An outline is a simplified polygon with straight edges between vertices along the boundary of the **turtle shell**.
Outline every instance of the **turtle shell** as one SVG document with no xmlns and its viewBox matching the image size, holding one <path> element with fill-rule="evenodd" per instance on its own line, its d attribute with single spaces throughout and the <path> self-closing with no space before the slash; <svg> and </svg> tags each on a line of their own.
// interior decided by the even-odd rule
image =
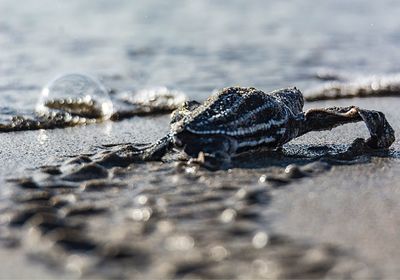
<svg viewBox="0 0 400 280">
<path fill-rule="evenodd" d="M 262 144 L 284 142 L 287 137 L 287 131 L 292 121 L 302 110 L 304 102 L 301 92 L 295 88 L 291 88 L 279 90 L 269 93 L 253 88 L 233 87 L 223 89 L 205 101 L 203 105 L 199 106 L 190 113 L 185 116 L 181 121 L 172 126 L 171 131 L 175 134 L 187 132 L 201 136 L 223 135 L 234 138 L 238 141 L 239 147 L 249 145 L 252 147 Z"/>
</svg>

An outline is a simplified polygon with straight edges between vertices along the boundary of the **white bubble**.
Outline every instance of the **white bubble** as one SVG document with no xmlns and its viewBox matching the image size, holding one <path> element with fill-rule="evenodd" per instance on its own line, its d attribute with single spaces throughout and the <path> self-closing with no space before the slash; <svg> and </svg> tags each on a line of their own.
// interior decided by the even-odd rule
<svg viewBox="0 0 400 280">
<path fill-rule="evenodd" d="M 73 115 L 77 115 L 82 117 L 106 119 L 110 118 L 113 112 L 113 105 L 106 88 L 96 79 L 87 75 L 76 73 L 72 73 L 59 76 L 50 82 L 43 88 L 35 111 L 39 114 L 48 114 L 53 110 L 64 111 Z"/>
<path fill-rule="evenodd" d="M 129 103 L 162 108 L 162 107 L 171 108 L 178 107 L 186 101 L 187 101 L 187 96 L 183 92 L 176 90 L 172 90 L 162 86 L 160 87 L 154 87 L 143 89 L 139 91 L 134 95 L 130 92 L 126 92 L 121 96 L 123 100 Z"/>
</svg>

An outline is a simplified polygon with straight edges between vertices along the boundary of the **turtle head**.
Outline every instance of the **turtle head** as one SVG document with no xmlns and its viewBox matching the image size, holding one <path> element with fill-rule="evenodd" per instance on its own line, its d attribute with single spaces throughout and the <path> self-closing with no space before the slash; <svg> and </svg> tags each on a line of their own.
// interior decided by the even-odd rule
<svg viewBox="0 0 400 280">
<path fill-rule="evenodd" d="M 300 90 L 299 90 L 295 87 L 292 87 L 288 88 L 282 89 L 272 92 L 271 94 L 275 96 L 277 98 L 292 110 L 293 113 L 297 114 L 302 112 L 303 111 L 304 101 L 303 95 Z"/>
</svg>

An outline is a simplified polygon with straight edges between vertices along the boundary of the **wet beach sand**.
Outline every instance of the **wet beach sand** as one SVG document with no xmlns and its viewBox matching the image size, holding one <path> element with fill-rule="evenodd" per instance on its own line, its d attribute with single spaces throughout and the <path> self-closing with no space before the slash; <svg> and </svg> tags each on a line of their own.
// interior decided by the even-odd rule
<svg viewBox="0 0 400 280">
<path fill-rule="evenodd" d="M 95 163 L 105 152 L 117 149 L 124 143 L 148 143 L 160 138 L 168 131 L 169 115 L 157 115 L 70 128 L 1 133 L 0 168 L 0 278 L 200 278 L 394 278 L 399 275 L 400 243 L 399 173 L 400 169 L 400 145 L 398 139 L 388 151 L 369 152 L 342 158 L 334 156 L 344 150 L 358 137 L 368 138 L 368 131 L 363 123 L 345 125 L 328 132 L 309 133 L 287 144 L 281 154 L 264 151 L 241 155 L 230 170 L 212 171 L 171 161 L 130 164 L 126 167 L 114 162 L 106 167 Z M 306 95 L 313 93 L 313 88 L 325 85 L 331 73 L 351 81 L 355 76 L 384 75 L 399 73 L 397 48 L 399 44 L 397 18 L 399 8 L 391 0 L 382 3 L 333 1 L 316 6 L 300 1 L 296 4 L 250 3 L 233 2 L 228 6 L 211 1 L 163 4 L 157 1 L 140 1 L 135 4 L 125 1 L 117 1 L 111 5 L 101 1 L 59 3 L 57 7 L 45 1 L 38 7 L 36 1 L 27 1 L 25 7 L 18 7 L 11 1 L 1 1 L 0 8 L 5 13 L 0 22 L 1 55 L 0 80 L 1 118 L 31 109 L 38 99 L 41 87 L 52 77 L 66 71 L 89 72 L 102 79 L 105 85 L 118 91 L 136 91 L 150 86 L 163 85 L 181 90 L 191 98 L 202 101 L 216 88 L 235 85 L 254 86 L 267 91 L 296 84 Z M 380 96 L 308 102 L 306 108 L 355 105 L 384 112 L 396 132 L 396 139 L 400 138 L 400 117 L 398 96 Z M 304 21 L 304 14 L 312 8 L 314 12 Z"/>
<path fill-rule="evenodd" d="M 260 152 L 255 155 L 242 155 L 234 169 L 213 172 L 202 168 L 181 166 L 176 163 L 155 163 L 133 164 L 126 167 L 94 168 L 88 172 L 82 170 L 82 162 L 90 163 L 90 158 L 99 154 L 101 149 L 90 143 L 85 148 L 85 142 L 60 151 L 58 145 L 54 145 L 53 158 L 41 159 L 40 154 L 46 155 L 51 147 L 43 145 L 42 140 L 51 142 L 64 134 L 63 130 L 35 131 L 21 133 L 4 142 L 13 154 L 4 160 L 6 168 L 2 168 L 3 177 L 26 178 L 7 183 L 3 189 L 2 218 L 3 223 L 2 242 L 11 249 L 1 250 L 8 260 L 10 250 L 19 263 L 26 264 L 19 273 L 51 277 L 55 269 L 63 272 L 65 277 L 114 277 L 177 278 L 186 277 L 223 278 L 242 277 L 261 278 L 326 277 L 337 278 L 394 277 L 398 272 L 398 241 L 397 172 L 400 167 L 398 141 L 387 153 L 367 154 L 343 160 L 333 160 L 325 156 L 320 159 L 316 157 L 343 149 L 357 137 L 368 137 L 367 129 L 360 123 L 337 128 L 330 132 L 314 133 L 304 136 L 286 145 L 283 153 Z M 164 133 L 168 120 L 168 116 L 155 118 L 136 118 L 125 121 L 69 129 L 72 139 L 86 139 L 87 134 L 111 126 L 110 132 L 98 138 L 104 144 L 133 139 L 138 128 L 149 134 L 138 142 L 154 141 Z M 352 103 L 368 109 L 374 101 L 374 109 L 383 110 L 396 131 L 400 130 L 400 117 L 395 106 L 396 98 L 352 99 Z M 35 156 L 29 159 L 22 147 L 35 147 Z M 13 268 L 3 271 L 5 277 L 17 276 Z M 330 102 L 307 104 L 318 107 L 332 105 Z M 334 105 L 345 105 L 349 100 L 338 100 Z M 65 138 L 66 143 L 78 143 Z M 45 265 L 52 267 L 48 272 Z"/>
</svg>

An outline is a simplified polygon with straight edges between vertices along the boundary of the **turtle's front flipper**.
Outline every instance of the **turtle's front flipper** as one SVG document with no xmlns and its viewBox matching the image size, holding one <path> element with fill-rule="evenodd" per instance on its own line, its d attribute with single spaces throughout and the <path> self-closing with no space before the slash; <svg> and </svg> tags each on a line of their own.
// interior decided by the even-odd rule
<svg viewBox="0 0 400 280">
<path fill-rule="evenodd" d="M 394 131 L 386 119 L 384 114 L 378 111 L 362 109 L 354 106 L 349 107 L 333 107 L 322 109 L 311 109 L 306 112 L 304 116 L 304 125 L 300 134 L 301 135 L 311 131 L 329 130 L 340 125 L 355 122 L 364 121 L 370 133 L 371 137 L 365 143 L 370 147 L 376 149 L 382 149 L 389 148 L 395 139 Z"/>
<path fill-rule="evenodd" d="M 147 149 L 142 150 L 140 155 L 139 156 L 141 160 L 146 161 L 157 161 L 161 160 L 164 155 L 173 147 L 173 140 L 170 134 L 168 134 L 168 135 L 162 138 L 153 144 L 147 147 L 145 148 Z"/>
<path fill-rule="evenodd" d="M 132 163 L 138 162 L 149 161 L 159 161 L 173 146 L 172 138 L 169 134 L 162 138 L 153 144 L 147 145 L 132 145 L 130 144 L 116 150 L 109 152 L 105 154 L 100 158 L 95 161 L 96 163 L 109 168 L 117 166 L 127 166 Z"/>
<path fill-rule="evenodd" d="M 182 150 L 191 158 L 190 163 L 197 163 L 209 169 L 213 170 L 224 169 L 230 166 L 231 158 L 235 153 L 237 149 L 237 141 L 233 138 L 224 135 L 209 137 L 200 137 L 197 135 L 189 134 L 184 138 L 185 143 L 190 143 L 190 145 L 185 145 Z"/>
</svg>

